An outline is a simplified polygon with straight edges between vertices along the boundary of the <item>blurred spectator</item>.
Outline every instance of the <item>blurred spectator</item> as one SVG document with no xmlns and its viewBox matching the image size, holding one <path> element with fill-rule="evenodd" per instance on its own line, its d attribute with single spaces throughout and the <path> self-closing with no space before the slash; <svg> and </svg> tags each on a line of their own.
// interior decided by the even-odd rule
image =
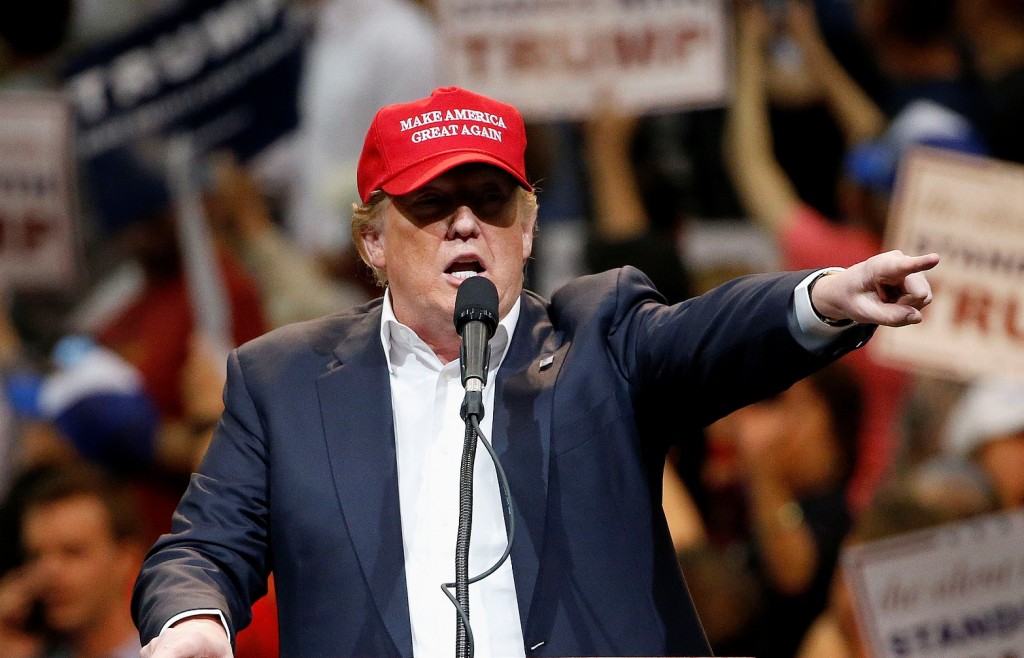
<svg viewBox="0 0 1024 658">
<path fill-rule="evenodd" d="M 731 591 L 737 620 L 747 619 L 746 626 L 730 625 L 725 636 L 709 637 L 715 651 L 724 655 L 755 655 L 760 658 L 791 657 L 808 626 L 825 607 L 829 583 L 842 541 L 851 526 L 844 493 L 851 472 L 862 409 L 856 381 L 841 362 L 799 382 L 778 395 L 739 410 L 710 428 L 717 441 L 728 441 L 734 447 L 731 481 L 720 478 L 709 495 L 714 499 L 706 520 L 711 550 L 703 549 L 681 555 L 681 562 L 702 619 L 714 616 L 701 606 L 721 607 Z M 742 513 L 731 513 L 728 504 L 732 490 L 741 495 Z M 715 580 L 700 574 L 710 568 L 722 572 L 721 590 Z"/>
<path fill-rule="evenodd" d="M 38 406 L 41 416 L 49 420 L 87 461 L 113 472 L 123 473 L 137 471 L 153 461 L 155 455 L 159 418 L 155 407 L 143 388 L 143 383 L 139 372 L 112 352 L 100 347 L 86 337 L 70 336 L 59 341 L 55 353 L 56 371 L 44 378 L 39 394 Z"/>
<path fill-rule="evenodd" d="M 993 511 L 998 507 L 996 496 L 986 475 L 963 460 L 939 460 L 926 462 L 886 482 L 863 512 L 844 543 L 847 547 L 957 521 Z M 841 570 L 837 567 L 831 585 L 828 607 L 814 622 L 801 644 L 797 658 L 871 658 L 873 654 L 863 642 L 854 611 L 854 604 Z"/>
<path fill-rule="evenodd" d="M 986 119 L 981 87 L 970 52 L 959 35 L 956 8 L 958 0 L 859 0 L 855 3 L 855 16 L 859 27 L 882 73 L 885 86 L 877 99 L 888 116 L 894 116 L 915 100 L 930 100 L 963 115 L 975 125 L 982 125 Z"/>
<path fill-rule="evenodd" d="M 0 466 L 0 474 L 40 464 L 85 460 L 106 471 L 145 482 L 155 473 L 191 473 L 205 449 L 204 437 L 181 421 L 163 421 L 147 391 L 139 371 L 116 354 L 84 336 L 70 335 L 59 339 L 46 366 L 25 363 L 23 358 L 11 357 L 5 368 L 0 358 L 4 382 L 3 403 L 10 403 L 15 418 Z M 222 410 L 220 394 L 223 383 L 222 365 L 214 365 L 212 351 L 194 341 L 183 369 L 182 393 L 188 419 L 216 419 Z M 11 354 L 21 351 L 16 335 L 11 342 Z"/>
<path fill-rule="evenodd" d="M 91 327 L 99 343 L 115 351 L 140 371 L 150 394 L 164 419 L 182 419 L 185 411 L 181 385 L 183 368 L 190 350 L 190 339 L 195 329 L 187 281 L 179 251 L 175 219 L 170 205 L 157 204 L 155 200 L 151 211 L 145 215 L 125 218 L 125 225 L 117 227 L 113 236 L 124 255 L 141 267 L 143 278 L 141 289 L 121 308 Z M 257 288 L 238 262 L 225 248 L 215 251 L 230 306 L 230 323 L 233 343 L 240 344 L 263 333 L 268 327 Z"/>
<path fill-rule="evenodd" d="M 1024 509 L 1024 378 L 993 378 L 979 379 L 967 389 L 951 411 L 947 421 L 944 442 L 946 453 L 971 460 L 980 466 L 992 481 L 1003 509 Z"/>
<path fill-rule="evenodd" d="M 775 157 L 788 176 L 798 195 L 810 206 L 826 216 L 838 214 L 837 201 L 834 194 L 844 147 L 844 135 L 831 112 L 818 77 L 808 69 L 812 65 L 791 32 L 788 0 L 778 0 L 764 4 L 768 10 L 769 32 L 766 38 L 766 89 L 770 100 L 769 119 L 771 130 L 775 138 L 772 146 Z M 823 25 L 812 12 L 807 11 L 816 34 Z M 855 63 L 871 59 L 863 49 Z M 848 35 L 857 36 L 856 32 L 848 26 Z"/>
<path fill-rule="evenodd" d="M 348 230 L 352 204 L 359 201 L 355 186 L 355 169 L 365 136 L 363 129 L 382 106 L 425 96 L 438 85 L 438 47 L 436 29 L 433 20 L 421 3 L 410 0 L 321 0 L 315 37 L 309 48 L 299 98 L 300 121 L 295 185 L 286 224 L 302 250 L 335 262 L 352 245 Z"/>
<path fill-rule="evenodd" d="M 754 654 L 761 658 L 792 656 L 807 627 L 825 605 L 828 583 L 837 560 L 840 543 L 849 530 L 850 518 L 845 499 L 845 488 L 851 474 L 862 411 L 860 390 L 852 376 L 841 364 L 835 364 L 770 399 L 737 411 L 736 436 L 748 498 L 750 527 L 765 596 L 763 612 L 757 624 Z"/>
<path fill-rule="evenodd" d="M 348 281 L 327 276 L 317 262 L 296 247 L 293 241 L 275 224 L 265 198 L 254 179 L 229 154 L 216 157 L 215 173 L 216 181 L 210 201 L 210 220 L 215 229 L 221 233 L 256 282 L 270 323 L 274 327 L 331 314 L 353 305 L 367 301 L 370 297 L 363 289 Z"/>
<path fill-rule="evenodd" d="M 197 328 L 187 274 L 179 249 L 177 226 L 169 190 L 160 173 L 137 153 L 118 152 L 104 163 L 123 185 L 132 187 L 132 199 L 123 203 L 104 203 L 97 206 L 112 209 L 99 218 L 108 259 L 132 264 L 137 275 L 128 279 L 128 285 L 110 285 L 127 269 L 121 268 L 96 285 L 69 322 L 73 331 L 92 337 L 99 345 L 115 353 L 140 374 L 145 392 L 159 413 L 160 431 L 156 464 L 172 467 L 135 475 L 151 539 L 169 529 L 170 516 L 187 483 L 187 474 L 194 468 L 221 412 L 220 396 L 224 378 L 224 356 Z M 261 334 L 268 328 L 258 290 L 230 250 L 215 242 L 212 251 L 223 282 L 231 335 L 228 340 L 238 345 Z M 114 194 L 117 186 L 107 185 L 105 194 Z"/>
<path fill-rule="evenodd" d="M 854 144 L 849 150 L 845 159 L 845 174 L 850 182 L 871 194 L 875 203 L 882 204 L 875 217 L 882 222 L 883 227 L 888 200 L 894 189 L 900 160 L 909 149 L 916 146 L 926 146 L 951 152 L 957 152 L 975 155 L 988 155 L 988 147 L 981 136 L 965 118 L 934 102 L 921 100 L 910 104 L 889 123 L 886 131 L 880 138 Z"/>
<path fill-rule="evenodd" d="M 28 622 L 33 606 L 38 606 L 46 648 L 32 655 L 44 658 L 92 658 L 96 657 L 125 658 L 139 655 L 140 643 L 128 610 L 131 587 L 145 551 L 138 511 L 127 491 L 98 472 L 81 466 L 67 465 L 50 468 L 39 473 L 23 493 L 20 502 L 20 536 L 25 558 L 24 565 L 4 578 L 1 597 L 8 603 L 20 599 L 20 618 L 8 609 L 2 618 L 6 623 Z"/>
<path fill-rule="evenodd" d="M 38 607 L 28 602 L 29 596 L 23 584 L 23 573 L 24 555 L 20 540 L 21 533 L 22 499 L 33 486 L 36 480 L 45 475 L 52 467 L 40 467 L 22 468 L 13 475 L 10 487 L 0 501 L 0 555 L 0 654 L 6 658 L 34 658 L 43 650 L 44 640 Z"/>
<path fill-rule="evenodd" d="M 44 367 L 29 356 L 27 348 L 5 305 L 0 311 L 0 379 L 4 387 L 0 408 L 7 414 L 0 438 L 0 496 L 4 494 L 21 470 L 40 464 L 74 459 L 75 450 L 44 415 L 39 404 L 44 381 Z"/>
<path fill-rule="evenodd" d="M 960 17 L 964 32 L 973 45 L 978 70 L 984 84 L 988 115 L 986 130 L 995 157 L 1024 164 L 1024 124 L 1020 121 L 1024 113 L 1024 0 L 958 0 Z"/>
<path fill-rule="evenodd" d="M 596 109 L 584 126 L 584 151 L 589 176 L 593 215 L 591 231 L 587 237 L 586 266 L 588 271 L 595 272 L 631 264 L 645 272 L 669 303 L 676 303 L 691 296 L 689 279 L 677 247 L 680 234 L 684 229 L 682 217 L 676 214 L 670 224 L 664 220 L 658 226 L 653 223 L 642 196 L 637 175 L 632 168 L 631 149 L 639 118 L 620 113 L 609 99 Z M 671 200 L 665 200 L 664 205 L 671 205 Z"/>
<path fill-rule="evenodd" d="M 900 157 L 912 146 L 919 144 L 981 154 L 986 148 L 966 118 L 927 100 L 911 103 L 889 124 L 883 113 L 835 61 L 822 40 L 812 15 L 802 4 L 790 3 L 788 16 L 792 35 L 800 46 L 806 65 L 824 92 L 849 145 L 844 162 L 843 177 L 837 190 L 842 217 L 834 222 L 814 211 L 797 195 L 791 181 L 773 155 L 765 80 L 766 40 L 769 33 L 768 19 L 756 2 L 742 6 L 738 18 L 738 59 L 735 101 L 729 111 L 725 155 L 735 187 L 749 216 L 772 234 L 780 249 L 783 270 L 852 264 L 880 250 L 892 187 Z M 868 349 L 845 357 L 862 382 L 866 412 L 855 475 L 849 494 L 855 511 L 863 506 L 896 456 L 898 423 L 910 385 L 906 373 L 876 362 Z"/>
</svg>

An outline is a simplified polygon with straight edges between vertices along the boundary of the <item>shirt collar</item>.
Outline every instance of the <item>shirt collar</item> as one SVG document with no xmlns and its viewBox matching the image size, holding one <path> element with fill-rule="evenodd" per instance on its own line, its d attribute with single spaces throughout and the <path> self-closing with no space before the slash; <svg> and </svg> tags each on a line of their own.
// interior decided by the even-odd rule
<svg viewBox="0 0 1024 658">
<path fill-rule="evenodd" d="M 430 348 L 416 334 L 412 329 L 397 320 L 393 310 L 390 289 L 386 287 L 383 300 L 380 334 L 381 343 L 386 356 L 389 372 L 394 373 L 393 362 L 398 361 L 400 356 L 412 353 L 420 353 L 430 355 L 439 371 L 443 365 Z M 517 298 L 509 313 L 500 321 L 489 343 L 491 354 L 491 363 L 489 370 L 493 373 L 497 370 L 504 358 L 518 322 L 521 306 L 521 298 Z"/>
</svg>

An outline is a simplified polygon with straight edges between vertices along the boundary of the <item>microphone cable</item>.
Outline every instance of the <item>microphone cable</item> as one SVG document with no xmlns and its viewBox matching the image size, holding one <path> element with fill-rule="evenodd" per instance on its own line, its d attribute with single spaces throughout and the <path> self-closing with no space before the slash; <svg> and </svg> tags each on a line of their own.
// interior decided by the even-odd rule
<svg viewBox="0 0 1024 658">
<path fill-rule="evenodd" d="M 495 468 L 496 473 L 507 509 L 508 522 L 506 530 L 507 542 L 504 552 L 491 567 L 479 574 L 468 579 L 467 585 L 476 583 L 493 574 L 510 557 L 515 531 L 515 518 L 512 503 L 511 492 L 505 472 L 495 451 L 480 427 L 478 417 L 474 414 L 467 417 L 479 440 L 487 451 Z M 456 582 L 442 584 L 441 589 L 454 606 L 466 632 L 468 652 L 467 658 L 472 658 L 475 650 L 474 640 L 470 624 L 468 611 L 464 609 L 450 590 L 456 587 Z"/>
</svg>

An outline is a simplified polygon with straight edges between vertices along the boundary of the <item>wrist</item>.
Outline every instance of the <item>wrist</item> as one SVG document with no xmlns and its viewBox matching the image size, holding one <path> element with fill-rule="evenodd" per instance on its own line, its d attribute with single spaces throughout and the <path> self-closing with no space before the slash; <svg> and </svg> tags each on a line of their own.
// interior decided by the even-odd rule
<svg viewBox="0 0 1024 658">
<path fill-rule="evenodd" d="M 828 276 L 844 271 L 842 268 L 827 268 L 818 273 L 807 285 L 807 292 L 810 302 L 810 307 L 817 319 L 827 325 L 834 327 L 845 327 L 853 324 L 853 320 L 848 318 L 836 319 L 822 312 L 815 303 L 814 294 L 813 294 L 815 286 L 823 279 Z"/>
<path fill-rule="evenodd" d="M 212 622 L 217 625 L 230 642 L 231 634 L 229 626 L 223 612 L 219 610 L 210 608 L 212 609 L 199 609 L 182 612 L 174 616 L 166 622 L 161 629 L 160 635 L 169 630 L 178 626 L 183 623 L 191 621 L 202 622 Z M 209 624 L 196 624 L 196 626 L 209 627 Z"/>
</svg>

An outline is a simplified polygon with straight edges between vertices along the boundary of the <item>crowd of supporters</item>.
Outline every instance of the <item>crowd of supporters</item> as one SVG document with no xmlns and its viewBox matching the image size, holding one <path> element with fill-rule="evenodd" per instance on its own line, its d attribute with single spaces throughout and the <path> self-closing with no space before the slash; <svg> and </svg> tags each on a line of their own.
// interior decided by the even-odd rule
<svg viewBox="0 0 1024 658">
<path fill-rule="evenodd" d="M 526 284 L 546 296 L 569 276 L 632 263 L 647 273 L 669 301 L 680 301 L 737 272 L 850 265 L 882 250 L 898 162 L 917 144 L 1024 164 L 1024 0 L 826 0 L 773 3 L 735 0 L 727 12 L 735 28 L 732 88 L 726 107 L 631 117 L 607 98 L 583 121 L 530 124 L 527 170 L 540 189 L 539 233 Z M 214 431 L 222 407 L 223 351 L 201 328 L 176 226 L 178 210 L 166 180 L 140 170 L 114 187 L 154 187 L 147 205 L 106 216 L 81 177 L 81 277 L 64 290 L 0 290 L 0 656 L 134 656 L 139 642 L 127 610 L 131 584 L 146 547 L 169 527 L 172 511 Z M 775 397 L 746 407 L 700 432 L 677 435 L 664 476 L 664 507 L 684 573 L 716 654 L 787 658 L 868 657 L 837 562 L 845 546 L 1024 505 L 1024 377 L 962 381 L 880 363 L 868 347 Z M 292 0 L 288 8 L 312 21 L 297 96 L 298 126 L 266 152 L 242 161 L 226 151 L 209 154 L 202 194 L 233 345 L 278 326 L 336 312 L 381 294 L 353 249 L 348 229 L 363 133 L 379 106 L 424 96 L 442 83 L 438 25 L 429 0 Z M 188 0 L 37 0 L 0 7 L 0 90 L 60 89 L 63 61 Z M 236 646 L 239 658 L 277 656 L 272 587 Z M 766 247 L 756 262 L 695 254 L 698 235 L 723 226 Z"/>
</svg>

